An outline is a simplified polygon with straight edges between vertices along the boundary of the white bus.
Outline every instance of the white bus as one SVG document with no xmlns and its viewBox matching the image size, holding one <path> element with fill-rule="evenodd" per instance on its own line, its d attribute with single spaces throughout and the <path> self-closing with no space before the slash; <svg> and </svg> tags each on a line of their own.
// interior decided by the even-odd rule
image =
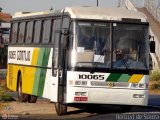
<svg viewBox="0 0 160 120">
<path fill-rule="evenodd" d="M 16 14 L 13 18 L 11 28 L 10 41 L 8 47 L 8 58 L 7 81 L 7 87 L 14 91 L 18 91 L 19 100 L 22 102 L 28 102 L 32 103 L 36 102 L 38 96 L 49 99 L 55 103 L 55 107 L 58 115 L 66 114 L 68 105 L 75 104 L 105 104 L 120 105 L 123 110 L 130 110 L 132 105 L 139 105 L 143 106 L 148 104 L 149 63 L 149 53 L 154 51 L 155 43 L 149 40 L 149 24 L 143 14 L 138 12 L 121 9 L 116 9 L 96 7 L 67 7 L 66 9 L 46 12 L 32 13 L 22 13 Z"/>
</svg>

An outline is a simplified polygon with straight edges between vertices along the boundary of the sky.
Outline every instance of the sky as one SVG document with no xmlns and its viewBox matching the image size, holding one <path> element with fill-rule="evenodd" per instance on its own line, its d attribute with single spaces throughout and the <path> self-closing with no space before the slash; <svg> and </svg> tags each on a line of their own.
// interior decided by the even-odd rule
<svg viewBox="0 0 160 120">
<path fill-rule="evenodd" d="M 3 9 L 2 12 L 5 12 L 10 14 L 13 15 L 16 13 L 14 12 L 31 12 L 46 11 L 50 9 L 52 7 L 54 9 L 60 9 L 71 6 L 96 6 L 97 4 L 97 0 L 0 0 L 0 7 Z M 108 7 L 117 7 L 118 5 L 118 0 L 99 0 L 99 6 Z"/>
</svg>

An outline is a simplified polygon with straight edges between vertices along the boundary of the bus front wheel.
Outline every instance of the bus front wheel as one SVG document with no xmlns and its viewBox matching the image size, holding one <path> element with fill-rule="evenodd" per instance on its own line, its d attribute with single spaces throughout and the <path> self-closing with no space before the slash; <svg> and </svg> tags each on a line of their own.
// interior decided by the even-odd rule
<svg viewBox="0 0 160 120">
<path fill-rule="evenodd" d="M 27 102 L 28 100 L 29 95 L 28 94 L 22 93 L 22 77 L 23 76 L 19 75 L 18 80 L 18 100 L 21 102 Z"/>
<path fill-rule="evenodd" d="M 58 115 L 63 115 L 67 114 L 67 105 L 60 103 L 55 103 L 55 108 Z"/>
</svg>

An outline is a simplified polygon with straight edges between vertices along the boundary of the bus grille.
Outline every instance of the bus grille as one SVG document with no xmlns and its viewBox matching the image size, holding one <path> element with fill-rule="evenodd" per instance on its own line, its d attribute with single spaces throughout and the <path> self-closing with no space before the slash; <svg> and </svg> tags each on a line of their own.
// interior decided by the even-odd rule
<svg viewBox="0 0 160 120">
<path fill-rule="evenodd" d="M 120 87 L 125 88 L 123 87 L 128 88 L 130 84 L 131 83 L 123 82 L 101 82 L 95 81 L 91 81 L 91 86 L 97 87 L 95 86 L 100 87 L 111 87 L 113 88 L 116 87 L 114 88 L 119 87 L 122 88 Z"/>
</svg>

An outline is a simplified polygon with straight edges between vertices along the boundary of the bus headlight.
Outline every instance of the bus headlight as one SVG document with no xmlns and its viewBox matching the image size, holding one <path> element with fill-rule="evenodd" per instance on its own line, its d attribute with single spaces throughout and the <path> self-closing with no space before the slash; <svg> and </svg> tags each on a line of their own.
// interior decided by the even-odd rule
<svg viewBox="0 0 160 120">
<path fill-rule="evenodd" d="M 134 83 L 132 84 L 132 88 L 138 88 L 139 85 Z"/>
<path fill-rule="evenodd" d="M 137 88 L 144 89 L 148 89 L 148 83 L 142 84 L 144 83 L 138 83 L 140 84 L 136 83 L 133 83 L 132 86 L 132 88 Z"/>
<path fill-rule="evenodd" d="M 145 84 L 139 84 L 139 88 L 145 88 Z"/>
<path fill-rule="evenodd" d="M 86 86 L 87 85 L 87 81 L 75 81 L 75 85 L 80 86 Z"/>
</svg>

